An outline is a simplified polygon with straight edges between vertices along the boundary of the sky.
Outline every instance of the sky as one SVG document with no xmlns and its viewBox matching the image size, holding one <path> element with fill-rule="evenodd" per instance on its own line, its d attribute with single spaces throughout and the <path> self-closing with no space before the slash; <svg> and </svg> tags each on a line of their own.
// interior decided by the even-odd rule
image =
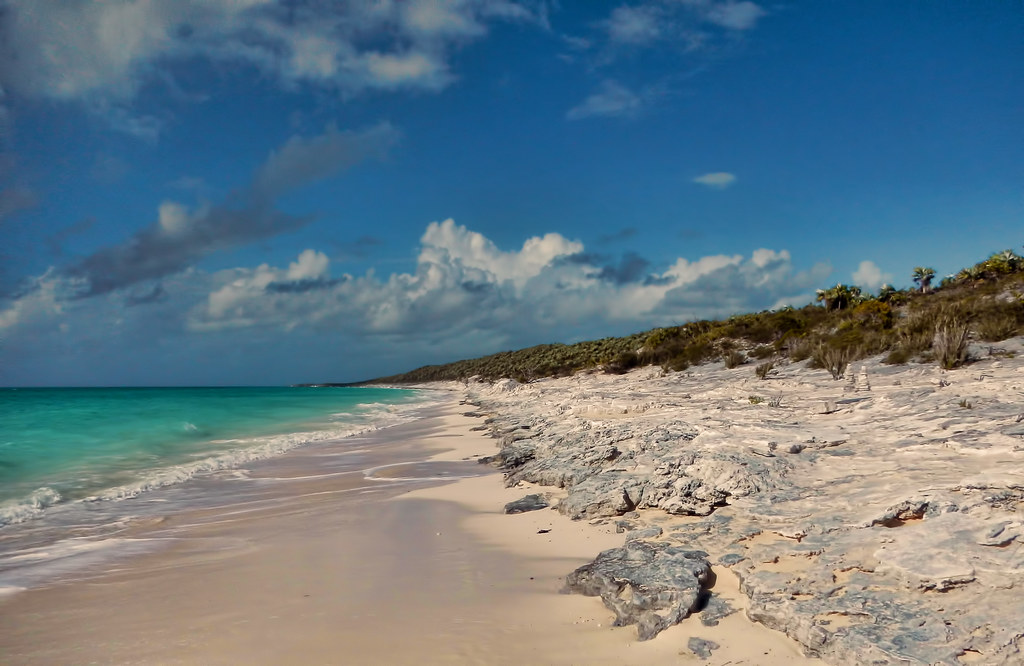
<svg viewBox="0 0 1024 666">
<path fill-rule="evenodd" d="M 940 277 L 1024 241 L 1024 5 L 1018 0 L 899 2 L 888 0 L 640 0 L 629 3 L 557 0 L 0 0 L 0 385 L 238 385 L 359 380 L 540 343 L 579 341 L 814 301 L 815 290 L 842 282 L 875 291 L 884 283 L 908 287 L 914 266 L 932 266 Z"/>
</svg>

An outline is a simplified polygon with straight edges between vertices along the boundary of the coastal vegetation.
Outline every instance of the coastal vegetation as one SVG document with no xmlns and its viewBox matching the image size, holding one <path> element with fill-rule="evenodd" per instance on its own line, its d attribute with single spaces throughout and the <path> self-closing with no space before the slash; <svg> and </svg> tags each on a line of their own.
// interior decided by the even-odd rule
<svg viewBox="0 0 1024 666">
<path fill-rule="evenodd" d="M 548 344 L 440 365 L 427 366 L 399 375 L 377 379 L 373 383 L 409 383 L 466 379 L 475 376 L 485 379 L 511 378 L 524 383 L 543 377 L 567 376 L 581 370 L 599 370 L 609 373 L 623 373 L 640 366 L 656 366 L 669 373 L 704 363 L 718 361 L 733 369 L 753 359 L 763 361 L 755 366 L 756 377 L 764 380 L 779 361 L 799 362 L 807 360 L 812 367 L 826 370 L 837 380 L 852 361 L 885 353 L 884 363 L 935 362 L 948 370 L 968 362 L 968 346 L 971 341 L 994 343 L 1024 333 L 1024 258 L 1008 249 L 946 277 L 932 287 L 935 271 L 929 267 L 915 267 L 911 277 L 917 288 L 900 290 L 884 284 L 875 296 L 857 286 L 841 284 L 817 292 L 816 304 L 737 315 L 716 321 L 704 320 L 634 334 L 572 344 Z"/>
</svg>

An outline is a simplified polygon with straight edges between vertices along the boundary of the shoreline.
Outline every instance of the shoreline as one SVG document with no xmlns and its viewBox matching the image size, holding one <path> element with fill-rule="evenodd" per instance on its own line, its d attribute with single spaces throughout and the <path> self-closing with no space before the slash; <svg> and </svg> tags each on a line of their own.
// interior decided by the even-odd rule
<svg viewBox="0 0 1024 666">
<path fill-rule="evenodd" d="M 674 663 L 687 655 L 685 630 L 678 627 L 652 641 L 637 642 L 634 627 L 610 628 L 611 615 L 598 599 L 558 593 L 566 574 L 624 539 L 610 527 L 571 521 L 551 510 L 509 516 L 500 512 L 504 502 L 526 493 L 502 487 L 499 475 L 472 461 L 496 451 L 496 442 L 485 433 L 469 429 L 479 423 L 454 406 L 433 408 L 418 421 L 343 442 L 351 455 L 361 457 L 359 475 L 333 473 L 322 478 L 305 474 L 323 453 L 305 448 L 253 467 L 252 476 L 280 486 L 266 498 L 241 505 L 169 516 L 151 525 L 137 525 L 129 539 L 165 539 L 169 545 L 149 553 L 113 560 L 109 571 L 0 599 L 0 649 L 8 663 L 23 664 L 97 660 L 116 663 L 267 663 L 298 659 L 307 663 L 332 663 L 343 650 L 352 663 Z M 369 481 L 356 478 L 381 461 L 391 469 L 419 465 L 417 473 L 462 470 L 470 477 L 453 481 Z M 743 619 L 772 640 L 763 652 L 779 651 L 781 663 L 798 663 L 795 642 Z M 728 642 L 721 648 L 708 663 L 724 663 Z M 749 663 L 771 663 L 763 653 Z M 744 650 L 753 642 L 745 632 Z M 697 632 L 711 637 L 710 627 Z"/>
</svg>

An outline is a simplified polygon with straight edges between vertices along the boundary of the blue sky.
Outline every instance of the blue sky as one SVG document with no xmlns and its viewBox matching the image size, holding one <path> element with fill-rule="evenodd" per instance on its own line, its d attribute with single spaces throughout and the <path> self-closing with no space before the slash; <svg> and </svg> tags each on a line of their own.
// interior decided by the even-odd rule
<svg viewBox="0 0 1024 666">
<path fill-rule="evenodd" d="M 875 290 L 884 282 L 906 287 L 914 265 L 932 265 L 940 276 L 1024 241 L 1024 12 L 1021 2 L 654 0 L 625 3 L 513 0 L 316 1 L 248 0 L 0 0 L 0 385 L 255 384 L 355 380 L 545 342 L 591 339 L 692 320 L 810 302 L 816 289 L 843 281 Z"/>
</svg>

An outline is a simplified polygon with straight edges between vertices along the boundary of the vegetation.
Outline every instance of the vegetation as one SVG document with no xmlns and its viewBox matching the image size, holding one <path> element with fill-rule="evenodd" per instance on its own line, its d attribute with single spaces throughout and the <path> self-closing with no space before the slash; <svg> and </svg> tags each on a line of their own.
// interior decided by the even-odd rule
<svg viewBox="0 0 1024 666">
<path fill-rule="evenodd" d="M 666 371 L 682 371 L 705 362 L 720 361 L 731 369 L 746 363 L 747 359 L 772 359 L 756 366 L 755 373 L 762 380 L 783 360 L 793 363 L 810 359 L 812 367 L 824 368 L 837 380 L 852 361 L 883 353 L 885 363 L 902 364 L 914 361 L 935 361 L 947 369 L 966 363 L 969 340 L 996 342 L 1024 333 L 1024 258 L 1007 249 L 943 279 L 939 286 L 932 288 L 935 270 L 917 266 L 911 277 L 919 288 L 901 291 L 885 284 L 875 298 L 864 293 L 858 286 L 840 284 L 818 292 L 817 305 L 738 315 L 717 321 L 703 320 L 620 337 L 569 344 L 547 344 L 443 365 L 429 366 L 373 382 L 408 383 L 465 379 L 474 376 L 489 380 L 509 377 L 524 383 L 544 377 L 568 376 L 582 370 L 623 373 L 640 366 L 660 366 Z"/>
</svg>

